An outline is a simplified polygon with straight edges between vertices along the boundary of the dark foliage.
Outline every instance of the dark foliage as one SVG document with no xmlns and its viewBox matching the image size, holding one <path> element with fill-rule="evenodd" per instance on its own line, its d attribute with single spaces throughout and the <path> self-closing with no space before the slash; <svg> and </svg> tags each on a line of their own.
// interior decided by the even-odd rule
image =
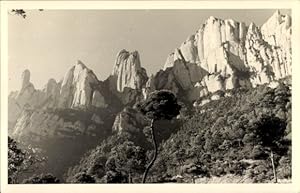
<svg viewBox="0 0 300 193">
<path fill-rule="evenodd" d="M 25 19 L 27 16 L 26 11 L 23 9 L 12 9 L 11 12 L 12 14 L 21 16 L 22 17 Z M 43 11 L 43 9 L 38 9 L 38 11 Z"/>
<path fill-rule="evenodd" d="M 158 146 L 160 154 L 149 172 L 149 178 L 147 182 L 175 182 L 174 176 L 181 175 L 185 182 L 191 182 L 198 178 L 217 176 L 232 175 L 243 178 L 249 179 L 253 182 L 269 182 L 273 180 L 273 174 L 270 156 L 270 149 L 274 154 L 274 162 L 279 179 L 291 179 L 291 91 L 287 85 L 281 83 L 275 90 L 264 85 L 251 89 L 237 89 L 229 91 L 232 95 L 208 103 L 198 108 L 192 117 L 182 119 L 183 123 L 178 125 L 172 132 L 168 132 L 167 138 L 162 138 Z M 145 158 L 147 164 L 153 156 L 152 146 L 140 144 L 141 140 L 136 140 L 130 134 L 124 134 L 114 135 L 106 140 L 98 147 L 86 154 L 79 164 L 70 170 L 69 177 L 81 172 L 86 172 L 92 176 L 96 176 L 97 182 L 108 183 L 127 183 L 131 182 L 136 183 L 141 182 L 141 174 L 128 165 L 124 160 L 136 159 L 146 163 L 140 156 L 134 156 L 130 158 L 131 153 L 125 153 L 127 148 L 125 144 L 131 141 L 133 149 L 144 148 L 146 152 Z M 145 106 L 148 110 L 155 109 L 149 101 Z M 151 137 L 151 132 L 145 130 L 147 136 Z M 155 128 L 166 128 L 161 125 L 155 125 Z M 159 115 L 148 114 L 151 118 Z M 140 172 L 146 165 L 141 164 Z M 129 176 L 129 167 L 133 172 Z M 161 129 L 157 129 L 156 133 L 160 133 Z"/>
<path fill-rule="evenodd" d="M 8 183 L 18 183 L 19 179 L 17 178 L 24 173 L 29 171 L 34 170 L 39 167 L 41 163 L 45 162 L 45 158 L 38 155 L 34 149 L 29 147 L 24 148 L 20 148 L 21 144 L 18 144 L 15 140 L 10 137 L 8 137 Z"/>
<path fill-rule="evenodd" d="M 61 181 L 51 174 L 41 174 L 39 175 L 35 175 L 29 178 L 30 179 L 26 179 L 22 182 L 25 184 L 51 184 L 58 183 Z"/>
<path fill-rule="evenodd" d="M 147 99 L 138 105 L 137 104 L 138 108 L 147 118 L 155 120 L 165 119 L 170 120 L 175 117 L 180 113 L 181 106 L 177 103 L 177 99 L 173 93 L 169 91 L 165 90 L 160 90 L 162 91 L 155 91 L 151 93 Z"/>
<path fill-rule="evenodd" d="M 77 173 L 73 178 L 68 181 L 71 183 L 94 183 L 96 182 L 95 178 L 88 174 L 84 172 L 79 172 L 81 173 Z"/>
<path fill-rule="evenodd" d="M 222 176 L 228 174 L 233 174 L 239 176 L 246 176 L 254 180 L 252 182 L 266 182 L 273 179 L 272 167 L 270 157 L 270 150 L 274 151 L 274 160 L 277 172 L 279 177 L 290 178 L 291 174 L 290 166 L 291 166 L 289 149 L 291 143 L 290 139 L 291 131 L 290 127 L 291 119 L 291 92 L 287 85 L 282 84 L 274 89 L 268 87 L 264 85 L 248 90 L 232 90 L 233 95 L 216 101 L 212 101 L 198 108 L 198 113 L 184 123 L 182 127 L 167 140 L 161 147 L 161 154 L 156 163 L 151 175 L 156 175 L 158 180 L 161 173 L 173 176 L 183 173 L 187 175 L 191 172 L 182 172 L 182 169 L 192 164 L 193 166 L 200 165 L 204 168 L 196 175 L 201 176 Z"/>
</svg>

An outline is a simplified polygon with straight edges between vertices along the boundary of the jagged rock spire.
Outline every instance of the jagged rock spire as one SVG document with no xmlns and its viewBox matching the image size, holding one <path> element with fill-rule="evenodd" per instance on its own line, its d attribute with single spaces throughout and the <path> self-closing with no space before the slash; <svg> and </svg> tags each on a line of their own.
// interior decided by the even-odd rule
<svg viewBox="0 0 300 193">
<path fill-rule="evenodd" d="M 126 87 L 134 89 L 141 89 L 142 87 L 146 82 L 148 78 L 145 69 L 141 67 L 141 63 L 140 58 L 138 51 L 136 51 L 130 52 L 124 49 L 122 49 L 117 55 L 114 67 L 112 73 L 112 75 L 116 77 L 116 85 L 117 91 L 122 92 L 123 92 L 124 88 Z"/>
</svg>

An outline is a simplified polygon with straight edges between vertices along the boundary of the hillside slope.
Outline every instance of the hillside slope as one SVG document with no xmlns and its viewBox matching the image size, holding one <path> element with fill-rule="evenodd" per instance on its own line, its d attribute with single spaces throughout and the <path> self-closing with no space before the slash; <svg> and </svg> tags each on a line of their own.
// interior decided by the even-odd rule
<svg viewBox="0 0 300 193">
<path fill-rule="evenodd" d="M 167 182 L 174 181 L 175 176 L 183 176 L 183 182 L 191 182 L 195 179 L 200 178 L 195 182 L 208 183 L 211 178 L 224 177 L 225 181 L 219 180 L 223 183 L 238 182 L 270 182 L 274 180 L 272 165 L 270 155 L 272 155 L 278 179 L 291 179 L 291 94 L 290 85 L 282 83 L 274 89 L 264 85 L 251 89 L 235 89 L 228 92 L 231 96 L 223 97 L 218 100 L 214 100 L 196 109 L 193 115 L 182 117 L 181 123 L 173 126 L 171 135 L 165 135 L 159 146 L 160 150 L 158 159 L 150 173 L 151 182 Z M 126 152 L 115 153 L 118 148 L 133 147 L 145 150 L 149 162 L 153 150 L 146 141 L 137 141 L 124 131 L 122 136 L 117 133 L 95 149 L 85 155 L 77 166 L 69 170 L 67 181 L 75 183 L 74 176 L 84 173 L 95 178 L 97 182 L 128 182 L 128 170 L 134 165 L 123 165 L 120 156 L 126 156 Z M 137 183 L 141 181 L 141 173 L 136 173 L 130 177 Z M 167 129 L 158 123 L 155 127 L 158 133 Z M 114 159 L 114 181 L 108 181 L 112 178 L 111 159 Z M 142 132 L 142 126 L 138 133 L 146 139 L 147 137 L 146 131 Z M 133 157 L 138 161 L 139 157 Z M 129 147 L 128 143 L 132 143 Z"/>
</svg>

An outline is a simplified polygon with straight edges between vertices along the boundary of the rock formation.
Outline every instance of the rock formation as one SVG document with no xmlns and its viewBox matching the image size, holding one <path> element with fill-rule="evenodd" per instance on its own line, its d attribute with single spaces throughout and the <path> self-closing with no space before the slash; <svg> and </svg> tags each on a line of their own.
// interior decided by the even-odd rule
<svg viewBox="0 0 300 193">
<path fill-rule="evenodd" d="M 139 54 L 137 51 L 131 52 L 131 53 L 123 49 L 117 55 L 117 56 L 113 70 L 112 75 L 115 79 L 116 83 L 115 82 L 112 84 L 116 84 L 116 88 L 118 92 L 123 92 L 126 87 L 134 89 L 141 89 L 146 82 L 148 78 L 145 69 L 141 67 L 141 64 Z"/>
<path fill-rule="evenodd" d="M 24 108 L 36 108 L 40 106 L 40 104 L 42 104 L 45 97 L 44 93 L 40 91 L 35 89 L 33 85 L 30 81 L 30 71 L 26 69 L 22 74 L 21 81 L 21 86 L 19 91 L 10 93 L 8 100 L 9 109 L 8 112 L 8 118 L 9 130 L 11 127 L 11 125 L 14 125 L 20 114 Z"/>
<path fill-rule="evenodd" d="M 119 134 L 126 132 L 131 133 L 142 133 L 142 129 L 149 123 L 142 114 L 138 113 L 139 112 L 135 109 L 133 108 L 127 107 L 117 115 L 112 128 L 113 132 L 115 132 Z"/>
<path fill-rule="evenodd" d="M 104 99 L 99 90 L 96 90 L 99 81 L 94 73 L 84 65 L 81 61 L 77 61 L 77 64 L 69 69 L 65 75 L 62 84 L 60 92 L 60 96 L 59 107 L 62 108 L 86 108 L 93 104 L 99 107 L 105 107 L 106 105 Z M 99 101 L 93 101 L 93 99 L 97 100 Z"/>
<path fill-rule="evenodd" d="M 266 42 L 272 46 L 274 46 L 276 53 L 277 51 L 277 56 L 279 59 L 280 65 L 279 70 L 277 73 L 275 69 L 275 77 L 276 79 L 283 78 L 283 77 L 291 75 L 292 71 L 291 65 L 292 59 L 291 44 L 291 36 L 292 32 L 291 17 L 288 15 L 281 15 L 279 11 L 276 11 L 273 15 L 266 23 L 262 25 L 261 30 L 263 38 Z"/>
<path fill-rule="evenodd" d="M 272 17 L 260 28 L 253 23 L 247 26 L 243 22 L 239 22 L 229 19 L 224 20 L 213 17 L 209 17 L 207 20 L 194 35 L 189 36 L 183 44 L 167 57 L 163 72 L 159 72 L 148 81 L 146 90 L 167 89 L 173 90 L 176 94 L 180 89 L 187 92 L 187 98 L 191 101 L 208 94 L 220 90 L 224 91 L 230 89 L 241 87 L 254 87 L 260 84 L 268 83 L 291 75 L 291 18 L 287 15 L 282 15 L 277 10 Z"/>
<path fill-rule="evenodd" d="M 103 123 L 100 117 L 95 114 L 89 116 L 77 117 L 78 112 L 74 111 L 73 116 L 67 115 L 68 111 L 60 111 L 60 113 L 50 112 L 45 111 L 41 110 L 23 110 L 16 124 L 12 135 L 15 139 L 24 141 L 28 140 L 32 142 L 41 142 L 41 140 L 52 138 L 73 139 L 79 135 L 86 135 L 90 136 L 95 137 L 97 133 L 97 127 Z"/>
<path fill-rule="evenodd" d="M 104 108 L 108 105 L 98 86 L 99 81 L 94 73 L 89 69 L 79 60 L 76 65 L 72 66 L 65 75 L 63 81 L 58 83 L 54 79 L 50 79 L 42 90 L 35 89 L 33 85 L 30 81 L 30 71 L 26 70 L 22 73 L 21 86 L 20 90 L 17 92 L 13 92 L 8 96 L 9 109 L 8 114 L 9 126 L 10 130 L 16 122 L 22 111 L 28 109 L 54 109 L 61 108 L 59 109 L 70 108 L 87 108 L 91 106 L 99 108 Z"/>
</svg>

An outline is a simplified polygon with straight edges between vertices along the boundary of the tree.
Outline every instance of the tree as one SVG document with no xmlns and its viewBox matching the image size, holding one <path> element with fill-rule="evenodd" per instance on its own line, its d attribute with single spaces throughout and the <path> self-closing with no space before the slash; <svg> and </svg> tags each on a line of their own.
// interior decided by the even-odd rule
<svg viewBox="0 0 300 193">
<path fill-rule="evenodd" d="M 158 150 L 155 136 L 154 127 L 154 123 L 155 121 L 163 119 L 170 120 L 177 116 L 180 112 L 181 106 L 178 104 L 177 99 L 173 93 L 169 91 L 163 90 L 159 91 L 155 91 L 151 93 L 150 94 L 148 98 L 137 106 L 141 113 L 151 120 L 150 129 L 151 127 L 153 146 L 154 144 L 154 155 L 152 159 L 146 169 L 144 173 L 142 182 L 145 183 L 146 181 L 147 175 L 150 169 L 153 165 L 157 157 Z"/>
<path fill-rule="evenodd" d="M 18 15 L 24 18 L 25 19 L 27 15 L 26 16 L 26 12 L 22 9 L 12 9 L 11 12 L 12 13 L 16 15 Z"/>
<path fill-rule="evenodd" d="M 105 177 L 105 182 L 108 183 L 128 183 L 128 178 L 126 178 L 121 172 L 115 171 L 110 171 L 112 170 L 108 171 L 107 170 Z"/>
<path fill-rule="evenodd" d="M 12 9 L 11 12 L 12 14 L 20 16 L 24 18 L 24 20 L 27 16 L 26 11 L 23 9 Z M 43 9 L 38 9 L 39 11 L 43 11 Z"/>
<path fill-rule="evenodd" d="M 79 173 L 78 173 L 73 177 L 72 178 L 70 181 L 70 183 L 95 183 L 96 181 L 94 177 L 90 175 L 85 172 L 81 172 Z"/>
<path fill-rule="evenodd" d="M 51 174 L 41 174 L 39 175 L 35 175 L 29 178 L 30 179 L 26 179 L 22 182 L 25 184 L 49 184 L 58 183 L 61 181 Z"/>
<path fill-rule="evenodd" d="M 117 146 L 113 148 L 110 156 L 107 161 L 106 166 L 107 171 L 112 171 L 119 172 L 123 174 L 123 176 L 127 176 L 127 180 L 130 184 L 131 183 L 134 176 L 134 174 L 143 174 L 141 173 L 145 170 L 146 156 L 146 152 L 143 148 L 139 146 L 135 146 L 133 142 L 126 141 L 126 142 Z"/>
<path fill-rule="evenodd" d="M 254 131 L 256 135 L 256 139 L 257 138 L 261 144 L 261 145 L 265 147 L 265 153 L 269 153 L 272 166 L 275 183 L 277 182 L 277 178 L 276 167 L 274 159 L 274 152 L 278 152 L 282 151 L 281 149 L 282 144 L 281 143 L 284 136 L 284 132 L 286 127 L 286 123 L 284 121 L 273 115 L 263 115 L 255 125 L 254 123 Z"/>
<path fill-rule="evenodd" d="M 201 166 L 197 164 L 193 163 L 185 165 L 182 167 L 183 173 L 185 173 L 191 176 L 193 184 L 194 182 L 195 184 L 195 180 L 196 176 L 201 175 L 207 175 L 207 171 L 202 170 Z"/>
</svg>

